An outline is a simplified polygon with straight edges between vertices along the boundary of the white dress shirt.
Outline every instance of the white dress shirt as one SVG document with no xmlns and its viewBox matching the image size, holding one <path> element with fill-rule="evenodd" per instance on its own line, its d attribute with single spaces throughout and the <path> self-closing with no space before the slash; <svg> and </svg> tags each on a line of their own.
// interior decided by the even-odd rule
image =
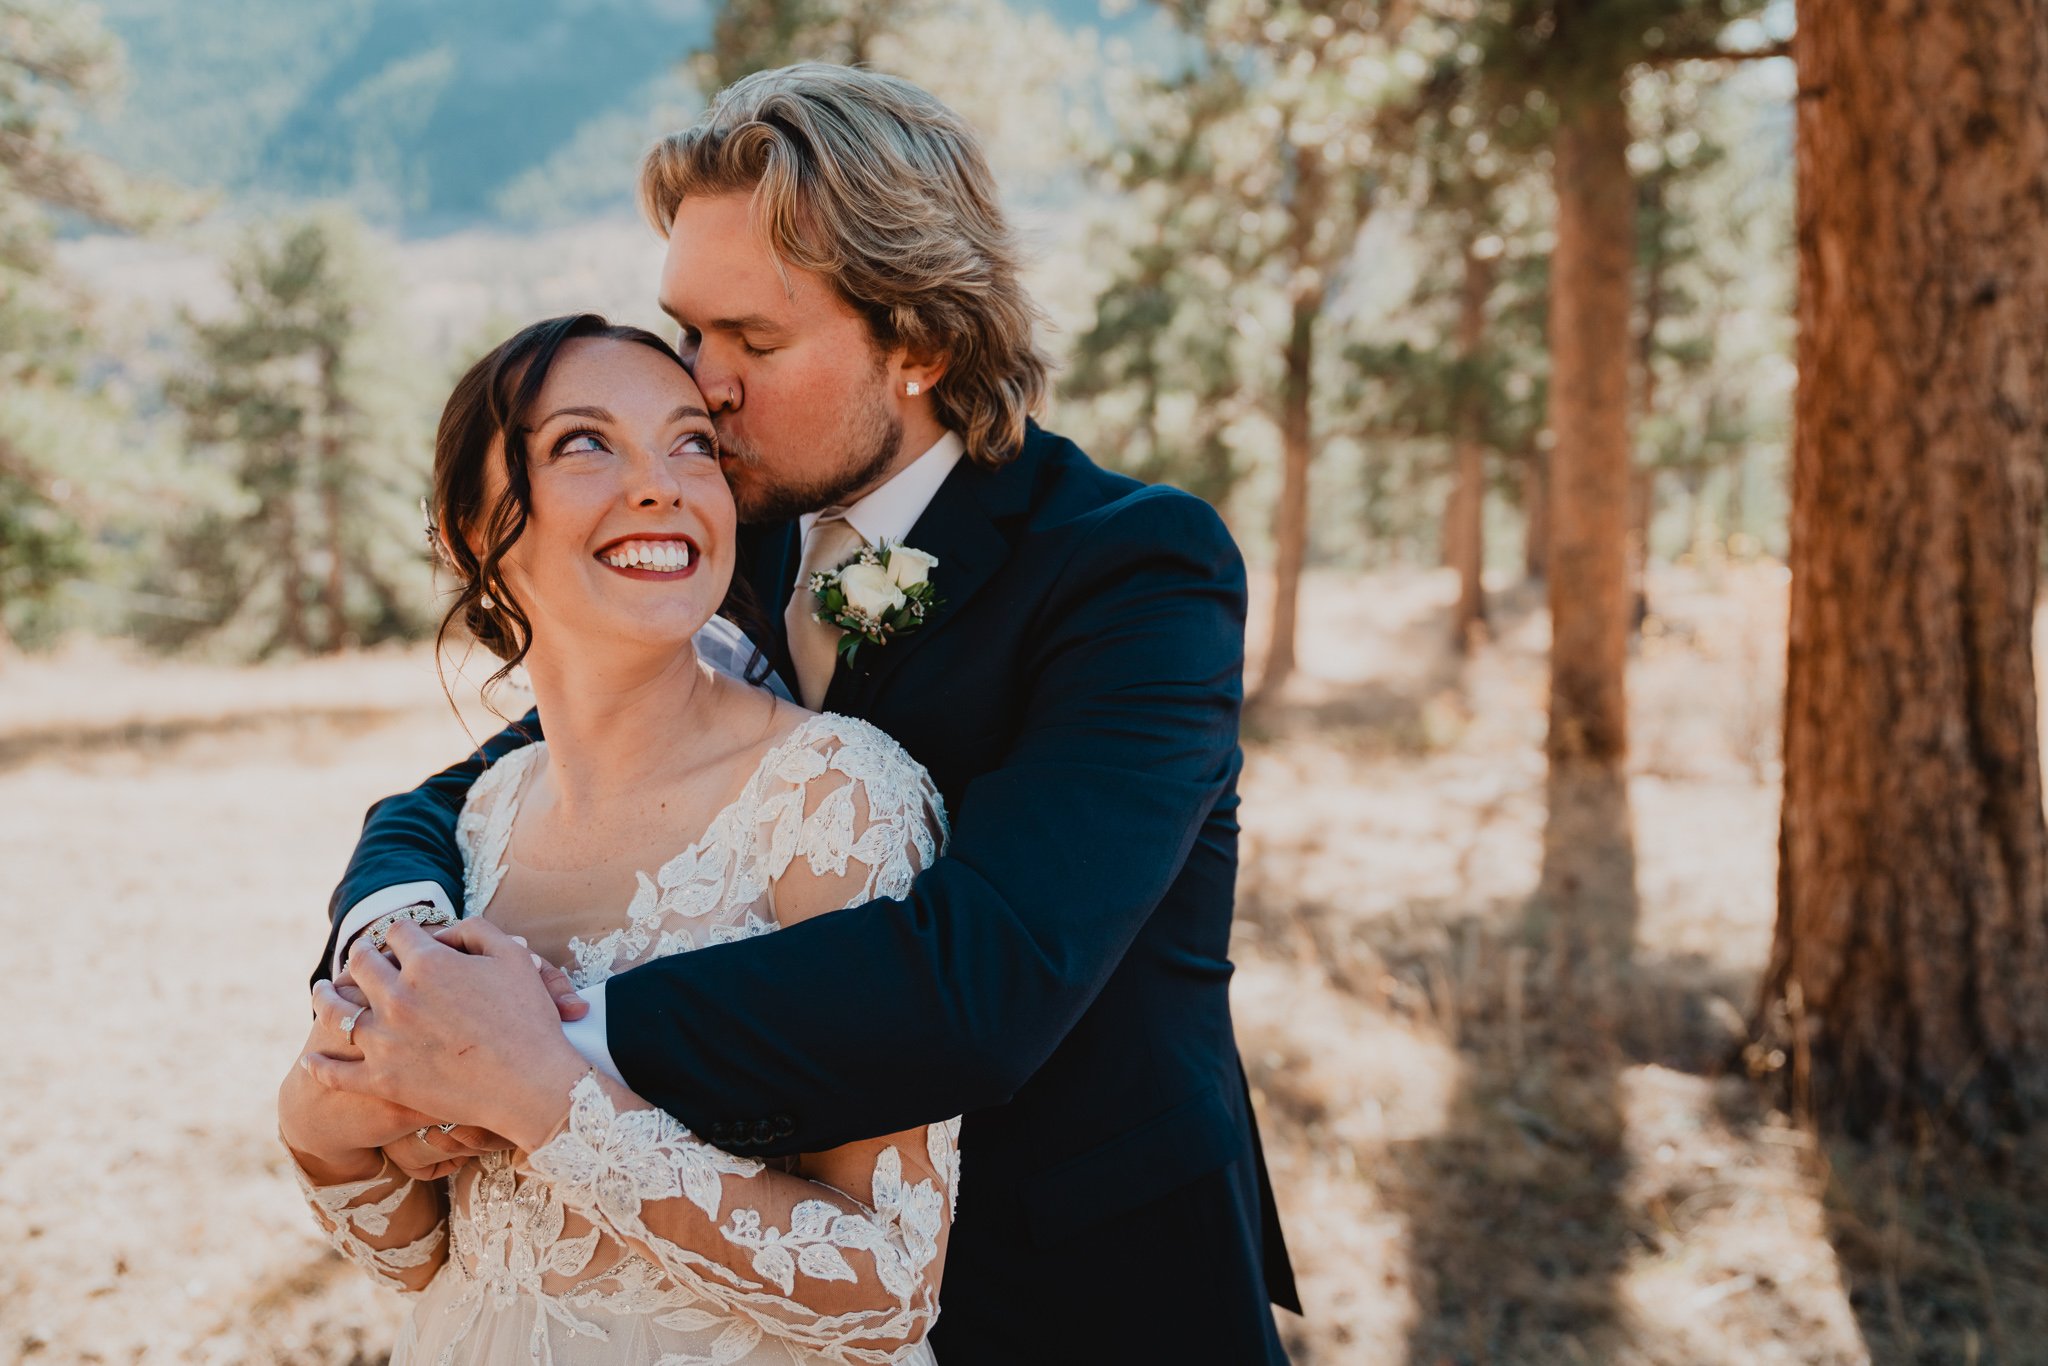
<svg viewBox="0 0 2048 1366">
<path fill-rule="evenodd" d="M 844 509 L 842 516 L 871 545 L 904 541 L 965 452 L 964 440 L 948 430 L 932 447 L 877 488 Z M 338 976 L 342 968 L 342 954 L 355 935 L 373 919 L 401 907 L 425 901 L 461 916 L 462 908 L 452 907 L 438 883 L 422 881 L 385 888 L 362 899 L 344 916 L 331 969 Z M 586 1062 L 624 1084 L 608 1047 L 604 981 L 578 991 L 591 1005 L 585 1018 L 562 1025 L 566 1036 Z M 715 616 L 695 637 L 699 657 L 718 670 L 740 678 L 754 648 L 734 624 Z M 799 519 L 800 540 L 808 535 L 819 514 L 812 511 Z M 783 680 L 771 673 L 767 683 L 786 700 L 793 696 Z"/>
<path fill-rule="evenodd" d="M 871 546 L 904 541 L 965 452 L 964 441 L 958 434 L 947 430 L 932 447 L 877 488 L 844 509 L 841 515 Z M 799 518 L 799 543 L 807 539 L 821 512 L 810 512 Z"/>
</svg>

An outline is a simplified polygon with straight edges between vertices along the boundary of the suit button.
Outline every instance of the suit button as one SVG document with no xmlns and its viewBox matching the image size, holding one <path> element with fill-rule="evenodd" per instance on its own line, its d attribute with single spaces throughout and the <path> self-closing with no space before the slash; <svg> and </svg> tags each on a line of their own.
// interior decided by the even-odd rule
<svg viewBox="0 0 2048 1366">
<path fill-rule="evenodd" d="M 764 1145 L 771 1141 L 775 1135 L 774 1127 L 771 1121 L 767 1119 L 760 1119 L 755 1122 L 753 1129 L 753 1142 L 758 1145 Z"/>
<path fill-rule="evenodd" d="M 711 1124 L 710 1135 L 714 1143 L 724 1144 L 730 1141 L 731 1126 L 728 1122 L 718 1121 Z"/>
<path fill-rule="evenodd" d="M 787 1115 L 777 1115 L 774 1119 L 774 1137 L 779 1138 L 787 1138 L 794 1134 L 796 1126 L 793 1118 Z"/>
</svg>

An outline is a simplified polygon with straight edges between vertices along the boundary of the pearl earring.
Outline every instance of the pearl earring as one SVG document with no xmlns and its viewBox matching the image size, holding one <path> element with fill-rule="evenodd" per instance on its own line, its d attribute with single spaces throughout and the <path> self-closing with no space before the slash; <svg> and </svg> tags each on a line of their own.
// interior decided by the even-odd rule
<svg viewBox="0 0 2048 1366">
<path fill-rule="evenodd" d="M 487 612 L 496 610 L 498 604 L 487 591 L 481 595 L 479 601 L 481 607 Z"/>
<path fill-rule="evenodd" d="M 915 397 L 920 393 L 921 387 L 919 383 L 913 380 L 906 383 L 905 390 L 907 396 Z"/>
</svg>

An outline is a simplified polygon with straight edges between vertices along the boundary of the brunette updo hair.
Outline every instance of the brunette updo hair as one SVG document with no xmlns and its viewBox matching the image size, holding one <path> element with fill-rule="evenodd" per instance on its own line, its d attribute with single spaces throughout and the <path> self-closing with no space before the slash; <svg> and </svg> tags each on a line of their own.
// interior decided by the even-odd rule
<svg viewBox="0 0 2048 1366">
<path fill-rule="evenodd" d="M 443 408 L 436 435 L 427 529 L 438 559 L 457 577 L 455 595 L 436 632 L 436 658 L 456 622 L 503 664 L 483 685 L 486 691 L 507 677 L 524 659 L 532 644 L 530 618 L 499 572 L 503 557 L 524 533 L 532 507 L 526 418 L 564 344 L 581 339 L 612 340 L 646 346 L 688 370 L 669 343 L 646 329 L 614 323 L 594 312 L 550 318 L 524 328 L 488 352 L 462 375 Z M 759 642 L 761 615 L 736 577 L 720 610 Z M 487 501 L 487 474 L 493 441 L 503 440 L 506 482 L 498 497 Z M 768 667 L 758 651 L 746 674 L 757 683 Z"/>
</svg>

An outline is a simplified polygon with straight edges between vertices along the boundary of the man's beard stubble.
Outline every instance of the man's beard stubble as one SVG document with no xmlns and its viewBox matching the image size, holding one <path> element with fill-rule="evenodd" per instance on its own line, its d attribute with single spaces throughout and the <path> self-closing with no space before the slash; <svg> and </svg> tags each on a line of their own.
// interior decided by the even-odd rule
<svg viewBox="0 0 2048 1366">
<path fill-rule="evenodd" d="M 847 455 L 836 470 L 822 477 L 807 480 L 792 471 L 779 483 L 761 482 L 765 472 L 758 452 L 742 448 L 737 442 L 724 442 L 725 458 L 746 467 L 755 478 L 733 487 L 739 522 L 751 525 L 793 520 L 803 514 L 845 504 L 868 491 L 880 481 L 900 451 L 904 426 L 899 414 L 870 390 L 870 401 L 853 422 L 846 447 Z"/>
</svg>

